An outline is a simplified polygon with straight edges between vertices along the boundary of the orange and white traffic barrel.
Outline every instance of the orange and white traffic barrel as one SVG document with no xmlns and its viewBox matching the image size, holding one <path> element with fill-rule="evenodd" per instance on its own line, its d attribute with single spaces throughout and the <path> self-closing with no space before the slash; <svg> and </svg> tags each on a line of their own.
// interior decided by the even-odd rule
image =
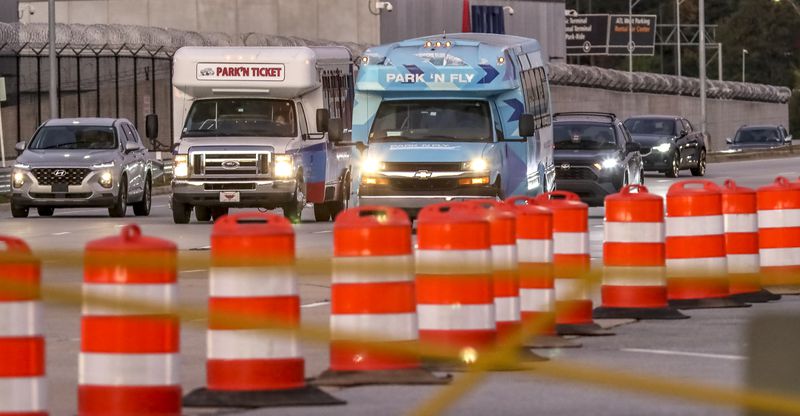
<svg viewBox="0 0 800 416">
<path fill-rule="evenodd" d="M 556 305 L 556 328 L 559 335 L 611 335 L 611 333 L 602 329 L 592 319 L 593 302 L 590 297 L 591 283 L 588 278 L 591 270 L 591 263 L 589 247 L 588 205 L 580 201 L 577 194 L 565 191 L 557 191 L 541 194 L 534 201 L 549 208 L 553 214 L 553 256 Z"/>
<path fill-rule="evenodd" d="M 331 325 L 330 369 L 319 376 L 314 383 L 320 385 L 410 384 L 442 384 L 449 380 L 436 377 L 421 368 L 421 363 L 417 348 L 419 337 L 415 290 L 411 222 L 403 210 L 390 207 L 365 206 L 346 210 L 337 217 L 334 226 L 334 251 L 331 293 Z M 358 338 L 369 339 L 369 343 L 359 342 Z"/>
<path fill-rule="evenodd" d="M 725 241 L 729 279 L 729 291 L 731 298 L 745 302 L 764 302 L 780 299 L 780 295 L 776 295 L 762 289 L 760 279 L 760 264 L 758 238 L 757 195 L 755 190 L 737 185 L 733 180 L 727 179 L 722 188 L 722 208 L 725 230 Z"/>
<path fill-rule="evenodd" d="M 800 294 L 800 184 L 793 183 L 783 177 L 777 177 L 773 184 L 759 188 L 757 194 L 759 251 L 761 271 L 761 285 L 770 292 L 781 294 Z"/>
<path fill-rule="evenodd" d="M 181 389 L 179 373 L 179 322 L 173 311 L 177 301 L 176 264 L 176 246 L 169 241 L 143 236 L 138 226 L 128 225 L 122 228 L 120 236 L 106 238 L 89 242 L 86 246 L 83 290 L 84 298 L 81 325 L 81 346 L 79 364 L 78 414 L 82 416 L 105 415 L 181 415 Z"/>
<path fill-rule="evenodd" d="M 603 250 L 603 274 L 601 291 L 602 305 L 594 310 L 593 317 L 598 318 L 667 319 L 684 319 L 689 317 L 668 306 L 665 269 L 664 216 L 663 197 L 649 193 L 645 185 L 627 185 L 618 193 L 605 197 L 605 222 Z"/>
<path fill-rule="evenodd" d="M 747 306 L 729 298 L 729 286 L 725 246 L 724 219 L 722 213 L 722 200 L 720 188 L 711 181 L 703 180 L 688 180 L 674 183 L 667 192 L 666 243 L 666 257 L 668 298 L 670 305 L 682 309 Z"/>
<path fill-rule="evenodd" d="M 461 203 L 454 202 L 430 205 L 420 210 L 417 221 L 418 247 L 416 253 L 416 289 L 420 339 L 423 345 L 428 344 L 444 349 L 449 349 L 458 354 L 461 362 L 467 364 L 474 362 L 482 352 L 491 348 L 496 341 L 496 328 L 491 263 L 492 259 L 490 225 L 481 209 Z"/>
<path fill-rule="evenodd" d="M 320 404 L 340 402 L 315 388 L 307 385 L 304 378 L 305 362 L 300 352 L 296 331 L 300 324 L 300 300 L 293 268 L 295 260 L 295 235 L 291 223 L 285 217 L 264 213 L 251 212 L 224 216 L 215 222 L 211 236 L 211 269 L 209 275 L 209 313 L 206 362 L 207 387 L 194 390 L 184 398 L 184 405 L 190 407 L 253 407 L 283 405 Z"/>
<path fill-rule="evenodd" d="M 19 239 L 0 235 L 0 246 L 5 246 L 4 250 L 0 251 L 0 358 L 0 416 L 44 416 L 48 414 L 47 409 L 45 363 L 45 342 L 42 332 L 42 322 L 40 298 L 40 270 L 39 261 L 33 257 L 27 244 Z"/>
</svg>

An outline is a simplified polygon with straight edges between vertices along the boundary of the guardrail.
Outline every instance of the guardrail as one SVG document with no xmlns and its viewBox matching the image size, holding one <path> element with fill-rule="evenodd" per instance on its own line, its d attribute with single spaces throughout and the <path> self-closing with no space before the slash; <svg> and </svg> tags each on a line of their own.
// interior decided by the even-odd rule
<svg viewBox="0 0 800 416">
<path fill-rule="evenodd" d="M 11 168 L 0 168 L 0 196 L 9 195 L 11 192 Z"/>
</svg>

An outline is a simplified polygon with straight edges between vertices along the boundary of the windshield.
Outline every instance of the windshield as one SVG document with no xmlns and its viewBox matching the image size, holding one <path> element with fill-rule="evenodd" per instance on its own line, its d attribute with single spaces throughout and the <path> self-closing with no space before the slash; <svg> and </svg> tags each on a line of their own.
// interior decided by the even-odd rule
<svg viewBox="0 0 800 416">
<path fill-rule="evenodd" d="M 49 126 L 41 127 L 31 142 L 29 148 L 34 150 L 53 149 L 113 149 L 117 148 L 117 141 L 114 127 L 108 126 L 95 126 L 71 125 L 69 126 Z"/>
<path fill-rule="evenodd" d="M 197 101 L 191 107 L 182 133 L 182 137 L 255 136 L 284 137 L 296 137 L 296 131 L 295 112 L 293 102 L 286 100 L 258 99 L 212 99 Z"/>
<path fill-rule="evenodd" d="M 734 138 L 733 143 L 780 143 L 781 139 L 776 128 L 762 128 L 760 129 L 740 129 Z"/>
<path fill-rule="evenodd" d="M 668 136 L 672 136 L 676 135 L 676 124 L 674 120 L 668 119 L 629 119 L 624 122 L 624 124 L 631 134 L 644 134 Z"/>
<path fill-rule="evenodd" d="M 607 124 L 583 122 L 556 122 L 554 125 L 554 145 L 556 150 L 602 150 L 615 149 L 618 147 L 615 138 L 613 127 Z"/>
<path fill-rule="evenodd" d="M 378 109 L 369 137 L 369 141 L 400 141 L 404 140 L 461 141 L 492 142 L 491 115 L 488 103 L 484 101 L 466 100 L 421 100 L 419 101 L 393 101 L 383 102 Z"/>
</svg>

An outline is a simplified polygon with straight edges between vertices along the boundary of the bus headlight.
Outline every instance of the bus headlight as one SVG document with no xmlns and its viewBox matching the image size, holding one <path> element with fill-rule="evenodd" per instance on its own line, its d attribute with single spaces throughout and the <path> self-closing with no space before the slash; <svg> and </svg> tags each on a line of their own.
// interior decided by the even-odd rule
<svg viewBox="0 0 800 416">
<path fill-rule="evenodd" d="M 291 155 L 280 154 L 282 155 L 275 155 L 274 170 L 274 176 L 278 178 L 292 178 L 294 174 L 293 159 Z"/>
<path fill-rule="evenodd" d="M 468 169 L 474 172 L 482 172 L 487 171 L 489 166 L 487 161 L 482 158 L 477 158 L 470 161 L 467 165 Z"/>
<path fill-rule="evenodd" d="M 372 174 L 377 173 L 383 169 L 383 164 L 380 160 L 373 158 L 368 157 L 362 161 L 361 167 L 362 173 L 367 174 Z"/>
<path fill-rule="evenodd" d="M 173 173 L 174 177 L 179 178 L 187 178 L 189 173 L 188 162 L 188 155 L 184 154 L 177 154 L 174 159 Z"/>
<path fill-rule="evenodd" d="M 111 188 L 111 187 L 113 183 L 113 175 L 111 171 L 106 170 L 102 172 L 99 179 L 99 183 L 102 187 L 107 188 Z"/>
</svg>

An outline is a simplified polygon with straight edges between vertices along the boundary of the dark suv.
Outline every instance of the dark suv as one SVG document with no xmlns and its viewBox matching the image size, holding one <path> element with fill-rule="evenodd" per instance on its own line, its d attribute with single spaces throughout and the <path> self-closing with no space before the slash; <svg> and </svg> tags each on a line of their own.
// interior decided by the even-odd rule
<svg viewBox="0 0 800 416">
<path fill-rule="evenodd" d="M 602 206 L 606 195 L 618 192 L 626 184 L 643 183 L 643 168 L 639 145 L 633 141 L 623 124 L 614 114 L 586 112 L 555 113 L 553 126 L 554 132 L 554 160 L 556 171 L 556 189 L 576 192 L 589 206 Z"/>
<path fill-rule="evenodd" d="M 690 169 L 693 176 L 704 176 L 706 169 L 706 137 L 701 131 L 695 131 L 691 123 L 685 118 L 677 116 L 644 115 L 629 118 L 623 123 L 636 142 L 640 144 L 645 169 L 649 171 L 659 171 L 670 177 L 678 177 L 681 169 Z"/>
</svg>

